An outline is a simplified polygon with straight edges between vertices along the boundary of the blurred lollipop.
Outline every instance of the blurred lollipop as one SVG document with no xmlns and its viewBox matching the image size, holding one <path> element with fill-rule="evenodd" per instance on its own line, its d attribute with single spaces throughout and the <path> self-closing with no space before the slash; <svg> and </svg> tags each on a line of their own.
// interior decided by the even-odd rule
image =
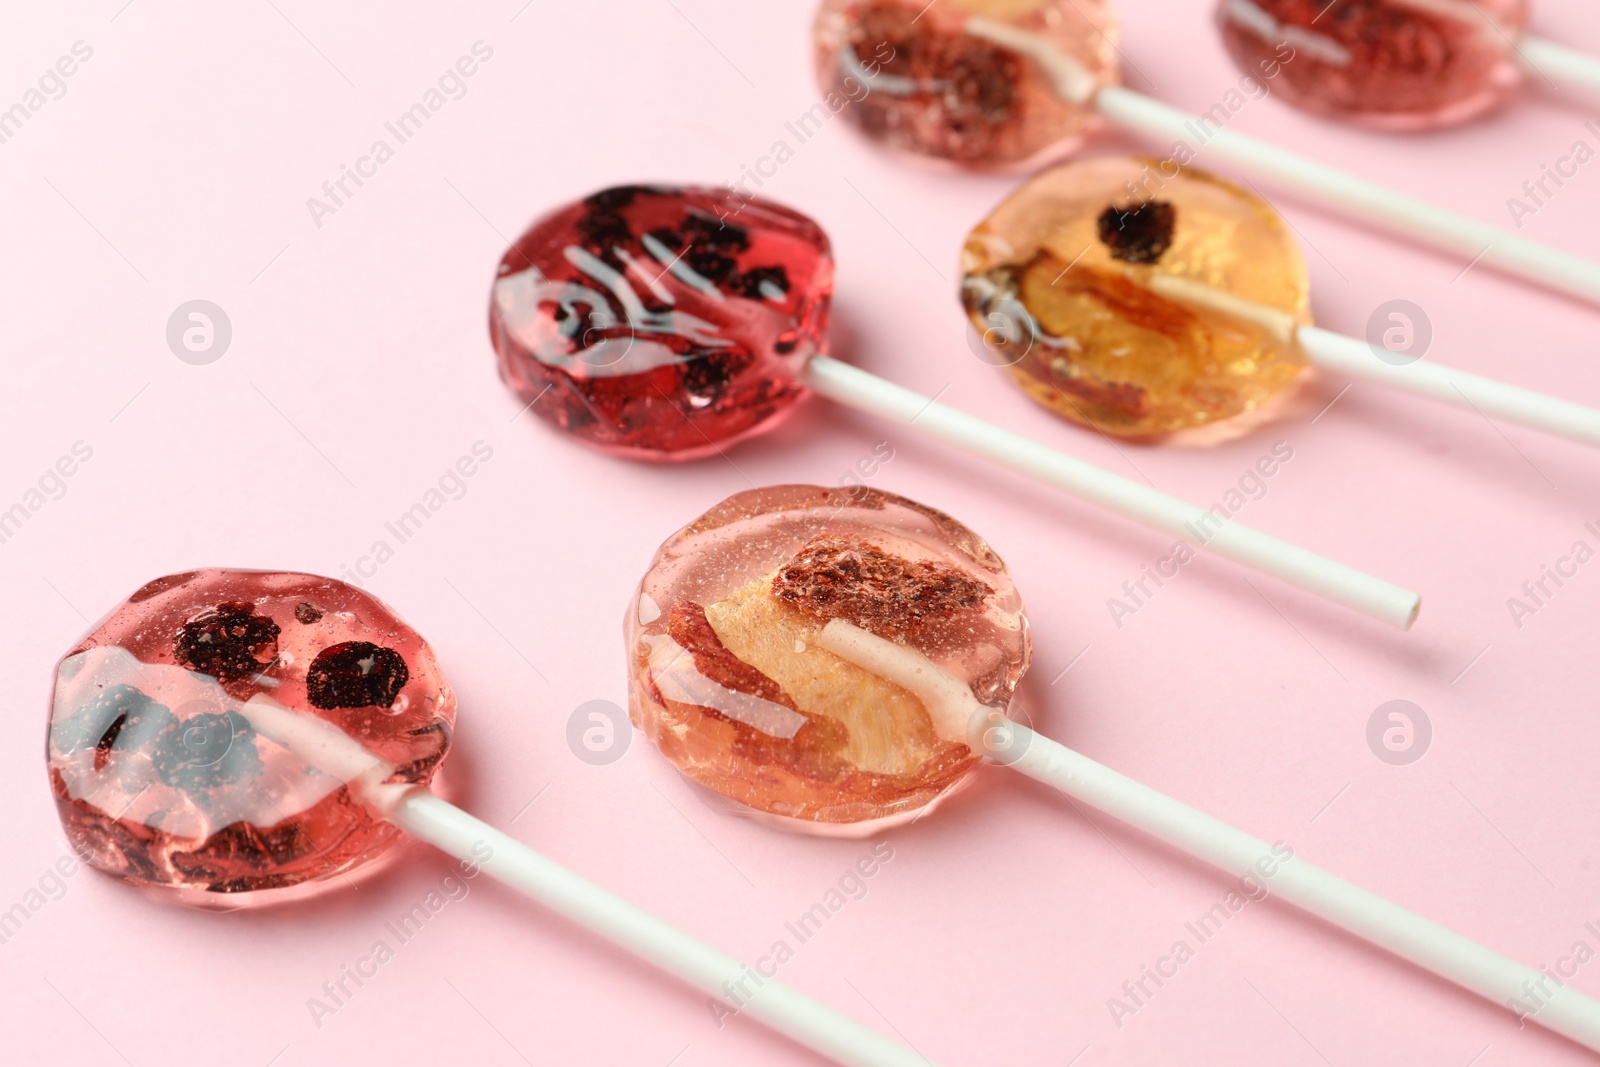
<svg viewBox="0 0 1600 1067">
<path fill-rule="evenodd" d="M 340 581 L 293 573 L 208 569 L 156 579 L 137 590 L 59 662 L 55 677 L 47 748 L 48 778 L 72 849 L 94 867 L 159 899 L 226 910 L 315 895 L 387 856 L 404 831 L 459 860 L 468 877 L 481 870 L 712 997 L 842 1064 L 870 1067 L 926 1065 L 926 1059 L 770 978 L 750 989 L 749 968 L 585 880 L 429 792 L 429 784 L 450 748 L 456 700 L 426 642 L 381 602 Z"/>
<path fill-rule="evenodd" d="M 832 289 L 832 261 L 828 238 L 813 220 L 775 204 L 713 189 L 625 186 L 605 190 L 541 218 L 503 255 L 491 298 L 490 327 L 502 378 L 535 413 L 561 430 L 611 455 L 670 462 L 723 453 L 726 445 L 775 425 L 810 391 L 928 433 L 1120 514 L 1402 628 L 1410 627 L 1421 605 L 1418 595 L 1023 438 L 827 356 L 826 330 Z"/>
<path fill-rule="evenodd" d="M 1204 115 L 1192 115 L 1117 85 L 1115 23 L 1105 0 L 958 0 L 932 5 L 919 0 L 823 0 L 816 22 L 816 65 L 828 107 L 850 116 L 871 137 L 904 150 L 974 167 L 1023 167 L 1070 151 L 1104 119 L 1151 138 L 1171 152 L 1160 167 L 1187 165 L 1202 154 L 1376 226 L 1589 301 L 1600 304 L 1600 265 L 1237 133 L 1226 126 L 1246 98 L 1237 88 Z M 1280 42 L 1252 62 L 1249 74 L 1258 83 L 1275 82 L 1305 60 L 1303 43 Z"/>
<path fill-rule="evenodd" d="M 1236 877 L 1245 878 L 1316 916 L 1500 1005 L 1525 1004 L 1529 1018 L 1591 1049 L 1600 1050 L 1600 1003 L 1560 983 L 1546 997 L 1547 977 L 1310 864 L 1283 842 L 1271 845 L 1139 784 L 1014 722 L 1007 711 L 1030 658 L 1030 635 L 1020 597 L 1003 563 L 978 535 L 948 515 L 877 490 L 782 486 L 739 493 L 666 540 L 643 579 L 625 620 L 632 720 L 680 772 L 765 821 L 811 833 L 859 836 L 918 818 L 966 782 L 984 757 L 1007 764 Z"/>
<path fill-rule="evenodd" d="M 1124 438 L 1153 438 L 1268 412 L 1273 403 L 1306 379 L 1307 365 L 1364 378 L 1592 445 L 1600 445 L 1600 411 L 1420 360 L 1421 355 L 1311 326 L 1306 271 L 1292 234 L 1270 205 L 1233 184 L 1194 169 L 1148 183 L 1149 160 L 1112 157 L 1070 163 L 1046 171 L 1021 186 L 969 234 L 963 254 L 963 303 L 996 363 L 1006 366 L 1027 395 L 1066 418 Z"/>
<path fill-rule="evenodd" d="M 1498 106 L 1523 84 L 1525 72 L 1600 93 L 1600 60 L 1526 33 L 1528 0 L 1288 0 L 1219 0 L 1216 17 L 1226 49 L 1242 70 L 1253 71 L 1285 45 L 1297 52 L 1296 61 L 1284 65 L 1274 92 L 1292 105 L 1320 115 L 1389 130 L 1421 130 L 1462 123 Z"/>
</svg>

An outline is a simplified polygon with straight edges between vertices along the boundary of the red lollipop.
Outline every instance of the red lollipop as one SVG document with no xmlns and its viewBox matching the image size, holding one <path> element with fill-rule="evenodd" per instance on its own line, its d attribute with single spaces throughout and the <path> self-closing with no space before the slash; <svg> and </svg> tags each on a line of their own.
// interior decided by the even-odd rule
<svg viewBox="0 0 1600 1067">
<path fill-rule="evenodd" d="M 1501 104 L 1532 75 L 1600 92 L 1600 61 L 1547 40 L 1527 35 L 1529 0 L 1337 0 L 1220 0 L 1216 18 L 1227 52 L 1242 69 L 1251 70 L 1283 44 L 1296 50 L 1296 62 L 1284 65 L 1274 92 L 1292 105 L 1323 116 L 1391 130 L 1430 129 L 1468 121 Z"/>
</svg>

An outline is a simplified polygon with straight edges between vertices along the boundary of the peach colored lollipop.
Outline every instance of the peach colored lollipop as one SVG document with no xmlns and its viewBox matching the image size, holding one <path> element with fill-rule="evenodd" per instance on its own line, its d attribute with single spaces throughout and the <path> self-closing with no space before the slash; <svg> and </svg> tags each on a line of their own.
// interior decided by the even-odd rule
<svg viewBox="0 0 1600 1067">
<path fill-rule="evenodd" d="M 1549 987 L 1543 975 L 1312 865 L 1286 846 L 1268 844 L 1141 785 L 1013 721 L 1008 712 L 1029 657 L 1028 627 L 1019 597 L 999 556 L 972 531 L 948 515 L 878 490 L 781 486 L 738 493 L 690 523 L 663 544 L 627 610 L 625 630 L 633 720 L 683 774 L 763 818 L 812 834 L 865 834 L 927 811 L 968 777 L 982 756 L 1005 763 L 1237 877 L 1247 877 L 1292 904 L 1500 1005 Z M 1600 1002 L 1559 984 L 1528 1018 L 1600 1051 Z"/>
</svg>

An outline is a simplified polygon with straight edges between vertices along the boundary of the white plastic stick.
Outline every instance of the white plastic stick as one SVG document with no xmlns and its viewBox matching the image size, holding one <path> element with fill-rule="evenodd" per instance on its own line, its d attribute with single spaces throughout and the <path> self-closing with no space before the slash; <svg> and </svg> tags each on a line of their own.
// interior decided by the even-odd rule
<svg viewBox="0 0 1600 1067">
<path fill-rule="evenodd" d="M 1417 359 L 1407 363 L 1388 362 L 1365 341 L 1319 328 L 1301 325 L 1285 312 L 1243 299 L 1187 277 L 1157 273 L 1150 277 L 1150 289 L 1160 295 L 1193 308 L 1206 310 L 1255 325 L 1285 343 L 1296 341 L 1308 358 L 1321 367 L 1373 381 L 1456 406 L 1499 417 L 1587 444 L 1600 446 L 1600 410 Z"/>
<path fill-rule="evenodd" d="M 1295 856 L 1284 858 L 1284 851 L 1147 787 L 1018 724 L 1009 722 L 989 732 L 993 746 L 1016 754 L 1002 759 L 1014 768 L 1236 877 L 1250 876 L 1280 898 L 1336 926 L 1510 1010 L 1520 1003 L 1531 1020 L 1596 1051 L 1600 1051 L 1600 1002 L 1567 986 L 1556 985 L 1543 973 L 1492 950 Z"/>
<path fill-rule="evenodd" d="M 919 430 L 1127 517 L 1405 630 L 1415 621 L 1421 602 L 1418 594 L 1247 527 L 1240 523 L 1135 482 L 991 424 L 830 357 L 814 357 L 808 365 L 804 380 L 818 393 L 845 404 Z"/>
<path fill-rule="evenodd" d="M 849 1067 L 933 1067 L 928 1059 L 719 951 L 590 882 L 421 787 L 383 784 L 381 779 L 394 770 L 333 725 L 295 711 L 261 694 L 248 700 L 240 710 L 260 734 L 294 752 L 312 766 L 346 780 L 376 812 L 416 838 L 485 873 L 656 966 L 726 1006 L 729 1014 L 744 1013 L 837 1063 Z"/>
<path fill-rule="evenodd" d="M 991 19 L 971 18 L 966 23 L 968 32 L 1030 57 L 1066 100 L 1094 107 L 1109 120 L 1168 146 L 1179 144 L 1258 176 L 1316 202 L 1462 257 L 1464 263 L 1479 263 L 1600 305 L 1600 264 L 1539 243 L 1224 128 L 1209 128 L 1200 118 L 1119 86 L 1096 88 L 1079 63 L 1034 34 Z"/>
<path fill-rule="evenodd" d="M 932 1067 L 926 1058 L 698 940 L 573 873 L 503 833 L 422 789 L 408 792 L 394 810 L 391 820 L 415 837 L 464 862 L 480 865 L 484 872 L 728 1006 L 730 1013 L 737 1009 L 837 1063 L 854 1067 Z M 481 859 L 486 845 L 493 857 Z M 741 987 L 749 992 L 748 999 L 738 994 Z"/>
<path fill-rule="evenodd" d="M 1381 360 L 1367 342 L 1315 327 L 1301 327 L 1297 333 L 1303 349 L 1318 366 L 1406 390 L 1415 394 L 1501 418 L 1587 444 L 1600 446 L 1600 410 L 1421 360 L 1398 366 Z"/>
<path fill-rule="evenodd" d="M 1600 1051 L 1600 1002 L 1299 858 L 1290 847 L 1280 849 L 1122 775 L 979 704 L 962 681 L 909 647 L 888 641 L 839 619 L 827 624 L 818 643 L 831 652 L 916 694 L 928 708 L 942 737 L 965 741 L 975 749 L 1236 877 L 1249 877 L 1272 893 L 1315 916 L 1596 1051 Z M 946 732 L 965 723 L 964 737 Z"/>
<path fill-rule="evenodd" d="M 1536 75 L 1600 95 L 1600 58 L 1568 48 L 1549 40 L 1527 35 L 1518 42 L 1517 51 L 1518 57 L 1524 67 Z"/>
</svg>

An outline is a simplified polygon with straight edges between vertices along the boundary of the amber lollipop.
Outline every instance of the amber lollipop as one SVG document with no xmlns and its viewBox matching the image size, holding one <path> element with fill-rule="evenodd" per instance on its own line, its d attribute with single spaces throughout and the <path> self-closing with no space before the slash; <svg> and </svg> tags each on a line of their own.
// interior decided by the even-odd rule
<svg viewBox="0 0 1600 1067">
<path fill-rule="evenodd" d="M 1235 132 L 1227 124 L 1246 98 L 1241 91 L 1202 115 L 1193 115 L 1117 85 L 1116 26 L 1107 0 L 956 0 L 930 5 L 921 0 L 822 0 L 815 28 L 816 70 L 829 108 L 851 117 L 870 137 L 895 147 L 969 167 L 1027 167 L 1073 149 L 1087 132 L 1107 121 L 1147 137 L 1171 153 L 1161 163 L 1176 169 L 1199 159 L 1233 167 L 1385 230 L 1595 303 L 1600 303 L 1600 265 Z M 1274 83 L 1301 60 L 1295 45 L 1287 44 L 1254 61 L 1250 73 L 1257 86 Z M 1416 0 L 1415 6 L 1470 6 L 1453 0 Z M 1343 3 L 1325 4 L 1336 15 Z"/>
<path fill-rule="evenodd" d="M 627 609 L 625 631 L 632 719 L 679 772 L 765 821 L 805 833 L 872 835 L 927 812 L 967 781 L 985 758 L 1014 768 L 1234 876 L 1249 878 L 1281 899 L 1500 1005 L 1550 987 L 1544 975 L 1316 867 L 1288 848 L 1276 847 L 1163 795 L 1047 738 L 1012 718 L 1015 690 L 1030 661 L 1030 635 L 1022 602 L 1002 560 L 977 534 L 950 516 L 885 491 L 781 486 L 738 493 L 688 524 L 663 543 Z M 1600 1003 L 1560 983 L 1528 1018 L 1600 1052 Z"/>
<path fill-rule="evenodd" d="M 1425 130 L 1466 122 L 1498 106 L 1523 85 L 1528 75 L 1600 93 L 1600 60 L 1528 33 L 1529 0 L 1337 0 L 1219 0 L 1215 17 L 1228 53 L 1243 71 L 1255 71 L 1285 48 L 1296 53 L 1273 84 L 1273 93 L 1294 106 L 1319 115 L 1388 130 Z"/>
<path fill-rule="evenodd" d="M 161 578 L 142 586 L 79 642 L 57 665 L 47 742 L 48 778 L 73 851 L 103 873 L 164 900 L 217 909 L 233 909 L 313 895 L 343 885 L 350 874 L 387 858 L 403 833 L 427 842 L 459 861 L 463 878 L 485 873 L 729 1006 L 842 1064 L 858 1067 L 919 1067 L 926 1059 L 773 979 L 749 989 L 747 966 L 600 888 L 435 795 L 428 788 L 452 744 L 456 699 L 428 644 L 381 602 L 343 582 L 299 573 L 207 569 Z"/>
<path fill-rule="evenodd" d="M 729 444 L 779 424 L 811 391 L 924 432 L 1139 522 L 1402 628 L 1411 626 L 1421 605 L 1417 594 L 1244 526 L 993 425 L 827 355 L 827 326 L 833 279 L 830 243 L 819 225 L 799 212 L 723 189 L 625 186 L 601 191 L 540 218 L 503 256 L 491 296 L 490 327 L 502 378 L 533 412 L 563 432 L 612 455 L 655 461 L 677 461 L 721 454 Z"/>
<path fill-rule="evenodd" d="M 1592 445 L 1600 445 L 1600 410 L 1441 366 L 1406 348 L 1421 344 L 1417 324 L 1400 311 L 1383 332 L 1395 334 L 1395 348 L 1312 326 L 1307 275 L 1294 236 L 1270 205 L 1244 189 L 1200 171 L 1187 168 L 1156 184 L 1141 182 L 1150 160 L 1109 157 L 1060 165 L 1026 182 L 971 232 L 964 247 L 962 295 L 965 308 L 996 363 L 1006 366 L 1029 397 L 1071 420 L 1120 437 L 1147 439 L 1218 426 L 1236 418 L 1270 413 L 1276 401 L 1305 380 L 1310 366 L 1373 381 Z"/>
</svg>

